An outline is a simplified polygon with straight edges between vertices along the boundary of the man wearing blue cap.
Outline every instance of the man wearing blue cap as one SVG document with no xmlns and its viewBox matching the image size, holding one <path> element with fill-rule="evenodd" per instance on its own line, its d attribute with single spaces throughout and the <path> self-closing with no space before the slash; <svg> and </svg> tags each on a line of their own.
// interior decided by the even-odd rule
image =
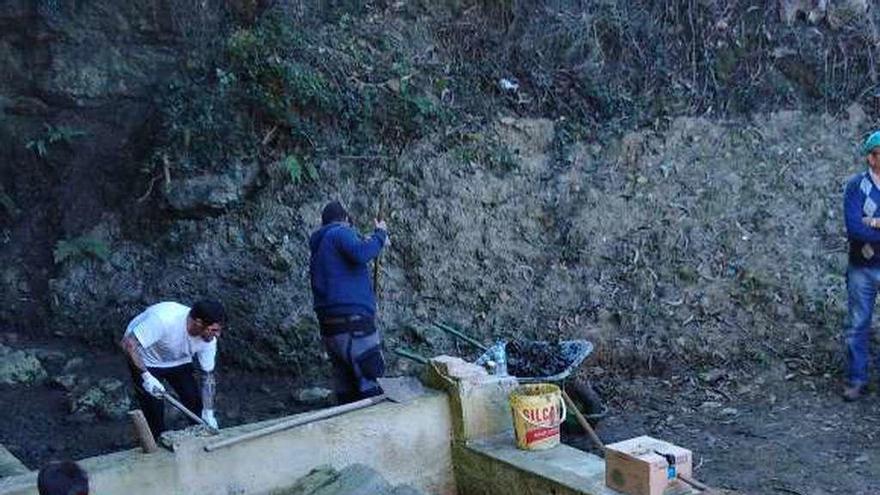
<svg viewBox="0 0 880 495">
<path fill-rule="evenodd" d="M 863 144 L 862 151 L 867 163 L 867 170 L 851 178 L 846 185 L 844 197 L 844 215 L 849 247 L 849 262 L 847 272 L 848 313 L 845 329 L 846 367 L 846 383 L 843 393 L 844 400 L 854 401 L 864 394 L 868 379 L 870 327 L 875 300 L 880 284 L 880 130 L 870 135 Z"/>
<path fill-rule="evenodd" d="M 377 379 L 384 375 L 385 363 L 381 350 L 381 338 L 374 320 L 376 305 L 368 265 L 389 244 L 387 227 L 384 221 L 376 219 L 372 235 L 364 238 L 352 227 L 348 213 L 338 201 L 331 201 L 322 210 L 322 226 L 310 236 L 310 275 L 314 306 L 324 347 L 330 357 L 334 372 L 334 387 L 339 403 L 351 402 L 383 393 Z"/>
</svg>

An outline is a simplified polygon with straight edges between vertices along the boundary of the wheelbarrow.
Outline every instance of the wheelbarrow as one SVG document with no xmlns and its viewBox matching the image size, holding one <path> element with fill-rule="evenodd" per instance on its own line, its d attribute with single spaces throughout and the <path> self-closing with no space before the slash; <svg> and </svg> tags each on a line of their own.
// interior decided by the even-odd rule
<svg viewBox="0 0 880 495">
<path fill-rule="evenodd" d="M 558 342 L 566 362 L 564 368 L 549 376 L 524 376 L 514 375 L 520 383 L 554 383 L 560 387 L 567 407 L 573 412 L 578 422 L 595 444 L 604 450 L 604 445 L 593 430 L 591 422 L 595 424 L 607 414 L 608 410 L 599 397 L 587 382 L 577 382 L 572 389 L 590 411 L 588 415 L 581 414 L 564 387 L 564 382 L 583 362 L 593 350 L 593 344 L 586 340 L 567 340 Z M 489 347 L 446 324 L 433 323 L 434 327 L 443 331 L 484 351 L 474 363 L 486 367 L 494 374 L 508 375 L 508 341 L 499 341 Z M 409 358 L 420 357 L 408 352 L 404 351 L 397 354 Z M 545 341 L 532 341 L 536 345 L 550 345 Z"/>
</svg>

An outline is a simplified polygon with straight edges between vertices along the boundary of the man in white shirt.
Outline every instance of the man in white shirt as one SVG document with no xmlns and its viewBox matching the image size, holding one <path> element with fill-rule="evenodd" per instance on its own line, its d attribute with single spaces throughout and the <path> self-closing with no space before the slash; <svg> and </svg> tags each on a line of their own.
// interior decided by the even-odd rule
<svg viewBox="0 0 880 495">
<path fill-rule="evenodd" d="M 120 343 L 128 358 L 137 398 L 153 434 L 156 438 L 165 430 L 163 394 L 166 390 L 161 380 L 165 380 L 173 389 L 187 408 L 193 411 L 201 411 L 201 416 L 209 425 L 218 428 L 214 413 L 214 398 L 216 383 L 214 372 L 218 339 L 226 319 L 225 309 L 218 301 L 202 300 L 190 307 L 174 302 L 163 302 L 152 305 L 130 322 Z M 201 394 L 194 375 L 193 356 L 197 358 L 201 374 Z"/>
</svg>

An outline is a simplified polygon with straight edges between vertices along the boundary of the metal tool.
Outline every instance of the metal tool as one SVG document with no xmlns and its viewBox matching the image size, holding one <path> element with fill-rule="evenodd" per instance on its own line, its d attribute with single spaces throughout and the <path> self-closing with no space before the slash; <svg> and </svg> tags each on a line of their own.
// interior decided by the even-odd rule
<svg viewBox="0 0 880 495">
<path fill-rule="evenodd" d="M 312 413 L 299 416 L 256 430 L 210 444 L 203 447 L 207 451 L 212 451 L 235 444 L 317 421 L 334 417 L 352 411 L 365 408 L 387 400 L 397 403 L 406 403 L 424 394 L 424 386 L 414 377 L 377 378 L 383 390 L 383 394 L 354 402 L 320 410 Z"/>
<path fill-rule="evenodd" d="M 206 422 L 199 416 L 194 413 L 187 408 L 168 392 L 161 393 L 161 397 L 174 407 L 183 413 L 197 423 L 205 427 L 213 434 L 219 433 L 219 430 L 213 427 Z"/>
</svg>

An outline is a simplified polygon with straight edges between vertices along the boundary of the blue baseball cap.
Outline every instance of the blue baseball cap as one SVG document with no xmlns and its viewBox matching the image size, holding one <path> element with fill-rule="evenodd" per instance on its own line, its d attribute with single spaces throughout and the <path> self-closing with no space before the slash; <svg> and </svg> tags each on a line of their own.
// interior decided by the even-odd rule
<svg viewBox="0 0 880 495">
<path fill-rule="evenodd" d="M 880 131 L 876 131 L 871 134 L 868 137 L 865 141 L 862 146 L 862 154 L 867 155 L 871 153 L 875 148 L 880 147 Z"/>
</svg>

